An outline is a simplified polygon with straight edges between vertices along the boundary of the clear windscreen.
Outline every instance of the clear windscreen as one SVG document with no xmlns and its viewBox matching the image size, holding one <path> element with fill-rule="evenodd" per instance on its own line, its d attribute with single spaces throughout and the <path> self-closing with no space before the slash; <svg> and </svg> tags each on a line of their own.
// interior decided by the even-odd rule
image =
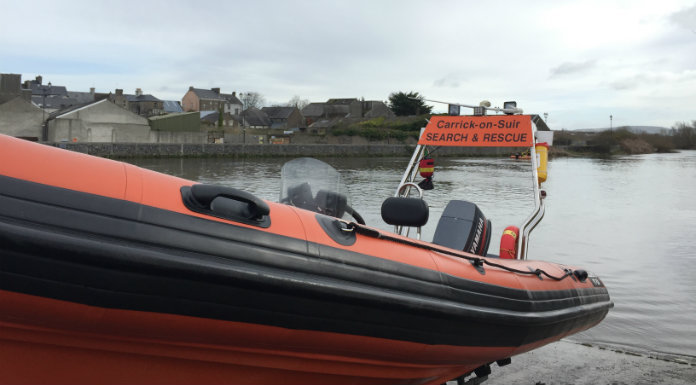
<svg viewBox="0 0 696 385">
<path fill-rule="evenodd" d="M 349 204 L 347 189 L 343 182 L 340 174 L 331 166 L 319 160 L 312 158 L 298 158 L 285 163 L 281 170 L 281 181 L 279 202 L 331 216 L 342 218 Z"/>
</svg>

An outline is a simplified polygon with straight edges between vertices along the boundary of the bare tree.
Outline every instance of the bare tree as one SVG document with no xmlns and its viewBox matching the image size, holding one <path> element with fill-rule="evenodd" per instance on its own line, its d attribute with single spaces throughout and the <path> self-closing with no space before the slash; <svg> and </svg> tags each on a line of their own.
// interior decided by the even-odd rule
<svg viewBox="0 0 696 385">
<path fill-rule="evenodd" d="M 294 107 L 295 107 L 301 110 L 309 104 L 310 104 L 309 100 L 305 99 L 301 99 L 299 95 L 294 95 L 287 104 L 287 106 Z"/>
<path fill-rule="evenodd" d="M 266 102 L 265 98 L 261 94 L 257 92 L 244 92 L 240 94 L 240 99 L 243 104 L 243 109 L 245 110 L 252 107 L 255 108 L 259 108 L 264 106 Z"/>
</svg>

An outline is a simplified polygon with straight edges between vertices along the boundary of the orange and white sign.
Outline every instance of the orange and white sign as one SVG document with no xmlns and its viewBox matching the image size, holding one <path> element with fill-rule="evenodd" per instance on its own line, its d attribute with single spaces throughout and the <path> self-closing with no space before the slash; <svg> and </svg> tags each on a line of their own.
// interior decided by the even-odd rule
<svg viewBox="0 0 696 385">
<path fill-rule="evenodd" d="M 493 116 L 432 116 L 418 143 L 422 145 L 447 146 L 478 147 L 530 147 L 533 143 L 531 116 L 527 115 L 497 115 Z"/>
</svg>

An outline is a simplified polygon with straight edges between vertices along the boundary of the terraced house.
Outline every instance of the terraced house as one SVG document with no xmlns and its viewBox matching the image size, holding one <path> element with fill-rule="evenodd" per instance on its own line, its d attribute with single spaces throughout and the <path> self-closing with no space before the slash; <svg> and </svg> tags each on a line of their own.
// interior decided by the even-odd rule
<svg viewBox="0 0 696 385">
<path fill-rule="evenodd" d="M 132 94 L 124 94 L 122 89 L 116 89 L 114 94 L 109 94 L 109 100 L 115 104 L 136 114 L 147 117 L 160 115 L 165 113 L 164 102 L 150 94 L 143 94 L 143 93 L 141 88 L 137 88 L 134 95 Z"/>
</svg>

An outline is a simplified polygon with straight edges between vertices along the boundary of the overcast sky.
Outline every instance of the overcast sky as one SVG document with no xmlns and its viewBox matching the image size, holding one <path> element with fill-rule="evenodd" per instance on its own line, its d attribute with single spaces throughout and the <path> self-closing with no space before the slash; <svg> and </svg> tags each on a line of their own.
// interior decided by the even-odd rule
<svg viewBox="0 0 696 385">
<path fill-rule="evenodd" d="M 696 1 L 669 0 L 595 1 L 382 1 L 378 0 L 324 1 L 147 1 L 48 1 L 0 0 L 0 73 L 21 73 L 23 81 L 42 74 L 45 83 L 67 86 L 68 90 L 110 92 L 119 87 L 132 94 L 137 87 L 161 99 L 180 100 L 190 85 L 199 88 L 220 87 L 225 93 L 255 91 L 263 95 L 269 104 L 285 104 L 295 95 L 311 101 L 353 97 L 384 101 L 394 91 L 416 91 L 429 99 L 475 104 L 485 99 L 500 107 L 505 100 L 516 100 L 526 113 L 547 114 L 551 129 L 607 128 L 612 114 L 614 127 L 626 125 L 674 126 L 675 122 L 696 120 Z M 447 106 L 433 104 L 439 112 Z"/>
</svg>

